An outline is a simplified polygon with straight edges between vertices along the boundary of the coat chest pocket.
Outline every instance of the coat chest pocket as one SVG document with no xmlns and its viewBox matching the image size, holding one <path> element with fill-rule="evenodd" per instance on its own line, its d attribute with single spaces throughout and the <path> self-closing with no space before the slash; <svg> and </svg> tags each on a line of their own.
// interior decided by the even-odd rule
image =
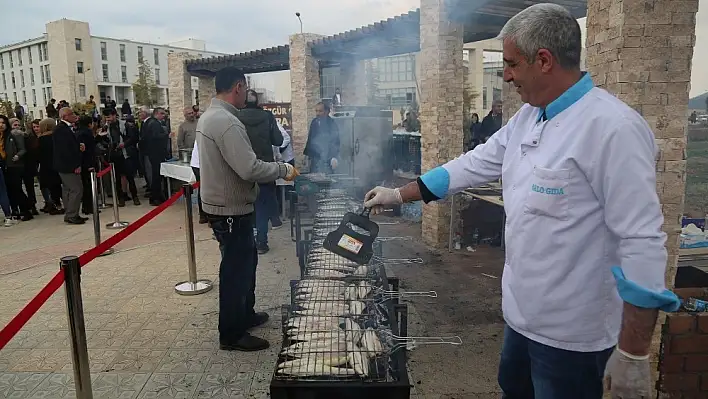
<svg viewBox="0 0 708 399">
<path fill-rule="evenodd" d="M 550 169 L 534 167 L 528 186 L 528 195 L 524 207 L 524 212 L 530 214 L 550 217 L 562 220 L 568 219 L 570 206 L 569 199 L 569 184 L 571 180 L 571 169 Z"/>
</svg>

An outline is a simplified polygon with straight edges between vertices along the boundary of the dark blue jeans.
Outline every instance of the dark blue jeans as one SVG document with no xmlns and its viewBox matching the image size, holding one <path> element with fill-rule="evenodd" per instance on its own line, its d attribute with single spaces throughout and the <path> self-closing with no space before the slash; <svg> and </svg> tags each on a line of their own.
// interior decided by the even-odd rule
<svg viewBox="0 0 708 399">
<path fill-rule="evenodd" d="M 257 255 L 253 234 L 253 227 L 252 214 L 242 216 L 222 217 L 210 216 L 211 227 L 218 242 L 222 258 L 219 271 L 219 334 L 221 343 L 233 343 L 242 337 L 251 326 L 254 314 Z"/>
<path fill-rule="evenodd" d="M 255 203 L 256 221 L 257 236 L 256 239 L 258 245 L 267 245 L 268 239 L 269 221 L 278 216 L 278 205 L 276 187 L 275 183 L 269 183 L 263 184 L 259 183 L 259 193 Z"/>
<path fill-rule="evenodd" d="M 5 217 L 10 218 L 11 216 L 11 207 L 6 184 L 2 168 L 0 168 L 0 207 L 4 213 Z"/>
<path fill-rule="evenodd" d="M 505 330 L 498 377 L 498 382 L 503 392 L 502 399 L 601 399 L 603 395 L 603 379 L 606 364 L 612 352 L 613 348 L 597 352 L 575 352 L 550 347 L 528 339 L 507 326 Z"/>
</svg>

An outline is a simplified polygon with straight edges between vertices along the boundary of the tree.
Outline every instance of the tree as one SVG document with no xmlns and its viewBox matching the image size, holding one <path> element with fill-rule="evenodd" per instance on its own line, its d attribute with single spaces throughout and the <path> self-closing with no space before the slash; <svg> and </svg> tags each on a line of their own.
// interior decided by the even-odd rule
<svg viewBox="0 0 708 399">
<path fill-rule="evenodd" d="M 158 102 L 159 89 L 155 83 L 153 70 L 151 66 L 144 58 L 138 65 L 138 70 L 137 79 L 132 86 L 135 97 L 135 100 L 138 105 L 143 105 L 151 107 Z"/>
<path fill-rule="evenodd" d="M 79 116 L 86 116 L 84 115 L 92 116 L 90 112 L 91 111 L 93 110 L 93 107 L 88 105 L 84 102 L 76 102 L 72 104 L 71 103 L 71 108 L 76 115 Z"/>
<path fill-rule="evenodd" d="M 376 105 L 385 106 L 389 105 L 386 100 L 386 99 L 380 96 L 378 88 L 380 81 L 379 70 L 375 60 L 367 60 L 365 64 L 366 81 L 367 99 L 367 105 L 374 106 Z"/>
</svg>

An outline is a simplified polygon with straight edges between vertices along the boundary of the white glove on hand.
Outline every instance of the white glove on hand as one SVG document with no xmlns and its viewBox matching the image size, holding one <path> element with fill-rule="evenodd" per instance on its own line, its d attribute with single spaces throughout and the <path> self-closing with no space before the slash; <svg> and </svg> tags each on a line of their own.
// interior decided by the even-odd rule
<svg viewBox="0 0 708 399">
<path fill-rule="evenodd" d="M 337 169 L 338 165 L 338 160 L 336 158 L 332 158 L 330 161 L 330 165 L 332 169 Z"/>
<path fill-rule="evenodd" d="M 291 181 L 295 179 L 295 177 L 299 176 L 299 171 L 292 165 L 288 163 L 281 164 L 285 167 L 286 171 L 285 176 L 283 176 L 283 179 L 287 181 Z"/>
<path fill-rule="evenodd" d="M 635 356 L 627 353 L 616 347 L 606 365 L 605 374 L 605 379 L 606 389 L 610 391 L 611 399 L 633 399 L 648 398 L 652 395 L 649 356 Z"/>
<path fill-rule="evenodd" d="M 375 215 L 383 212 L 385 205 L 399 205 L 403 203 L 402 197 L 398 188 L 394 189 L 378 186 L 366 193 L 364 207 L 371 209 L 371 213 Z"/>
</svg>

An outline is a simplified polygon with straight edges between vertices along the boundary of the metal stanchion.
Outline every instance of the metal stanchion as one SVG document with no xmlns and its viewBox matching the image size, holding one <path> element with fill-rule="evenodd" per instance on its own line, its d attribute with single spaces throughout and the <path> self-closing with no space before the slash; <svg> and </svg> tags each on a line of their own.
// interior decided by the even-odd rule
<svg viewBox="0 0 708 399">
<path fill-rule="evenodd" d="M 106 200 L 106 195 L 104 186 L 103 182 L 104 178 L 102 177 L 98 179 L 98 184 L 100 192 L 101 197 L 100 198 L 101 202 L 99 206 L 99 209 L 105 209 L 109 208 L 113 206 L 112 204 L 108 204 Z M 103 170 L 101 161 L 100 160 L 96 163 L 98 164 L 98 169 L 99 171 Z"/>
<path fill-rule="evenodd" d="M 85 328 L 83 308 L 80 283 L 80 269 L 79 258 L 75 256 L 69 256 L 61 258 L 61 268 L 64 272 L 64 281 L 67 309 L 68 323 L 70 335 L 71 350 L 76 396 L 79 399 L 92 399 L 91 377 L 87 345 L 87 338 Z"/>
<path fill-rule="evenodd" d="M 106 225 L 106 228 L 111 229 L 121 229 L 127 227 L 129 224 L 129 222 L 120 221 L 118 206 L 117 207 L 119 193 L 116 192 L 116 186 L 117 182 L 116 178 L 115 167 L 113 163 L 111 163 L 111 168 L 110 172 L 111 178 L 111 190 L 113 197 L 113 204 L 114 222 Z"/>
<path fill-rule="evenodd" d="M 204 279 L 198 280 L 197 277 L 195 253 L 192 200 L 193 187 L 189 184 L 183 184 L 183 192 L 185 204 L 185 227 L 187 246 L 187 254 L 189 277 L 189 281 L 180 282 L 175 285 L 175 291 L 181 295 L 196 295 L 210 291 L 213 287 L 212 281 Z"/>
<path fill-rule="evenodd" d="M 98 247 L 101 242 L 99 209 L 98 205 L 99 199 L 98 194 L 97 175 L 95 171 L 91 171 L 90 174 L 92 192 L 93 208 L 93 223 L 95 242 L 95 246 Z M 114 253 L 113 248 L 110 248 L 105 251 L 98 256 L 105 256 Z"/>
</svg>

